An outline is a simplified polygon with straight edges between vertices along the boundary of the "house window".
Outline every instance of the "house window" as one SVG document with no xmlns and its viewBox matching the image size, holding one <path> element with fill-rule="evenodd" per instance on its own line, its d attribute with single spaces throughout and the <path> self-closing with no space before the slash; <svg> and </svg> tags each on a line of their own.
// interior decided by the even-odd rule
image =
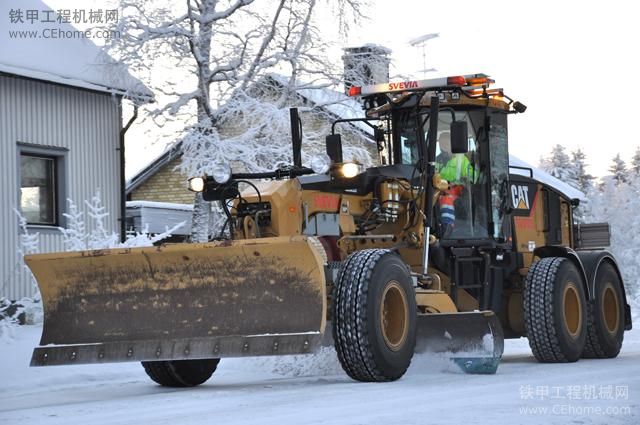
<svg viewBox="0 0 640 425">
<path fill-rule="evenodd" d="M 57 226 L 58 222 L 57 178 L 58 174 L 57 165 L 57 158 L 49 156 L 21 153 L 20 158 L 21 189 L 20 196 L 20 205 L 22 213 L 29 224 Z"/>
</svg>

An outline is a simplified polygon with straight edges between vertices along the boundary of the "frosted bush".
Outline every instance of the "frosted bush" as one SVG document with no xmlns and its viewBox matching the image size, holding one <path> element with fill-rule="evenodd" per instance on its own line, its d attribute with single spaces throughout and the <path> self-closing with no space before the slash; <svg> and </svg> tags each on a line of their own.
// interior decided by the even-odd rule
<svg viewBox="0 0 640 425">
<path fill-rule="evenodd" d="M 169 237 L 174 232 L 186 223 L 181 222 L 171 228 L 167 228 L 163 233 L 153 235 L 148 232 L 148 227 L 141 232 L 132 233 L 128 234 L 125 242 L 121 242 L 118 234 L 107 230 L 106 220 L 109 215 L 101 200 L 99 190 L 90 200 L 85 202 L 87 213 L 82 212 L 73 200 L 68 199 L 68 211 L 63 214 L 66 219 L 66 226 L 57 228 L 62 233 L 65 251 L 76 251 L 128 247 L 139 247 L 150 246 Z M 43 313 L 41 299 L 37 284 L 30 270 L 24 262 L 24 256 L 40 252 L 39 233 L 30 233 L 26 220 L 19 211 L 14 210 L 18 218 L 20 233 L 18 252 L 18 269 L 24 269 L 29 276 L 33 287 L 33 296 L 17 300 L 14 304 L 18 309 L 9 318 L 1 314 L 12 304 L 6 298 L 0 297 L 0 338 L 10 338 L 17 323 L 17 317 L 23 312 L 26 323 L 34 324 L 41 323 L 43 319 Z"/>
</svg>

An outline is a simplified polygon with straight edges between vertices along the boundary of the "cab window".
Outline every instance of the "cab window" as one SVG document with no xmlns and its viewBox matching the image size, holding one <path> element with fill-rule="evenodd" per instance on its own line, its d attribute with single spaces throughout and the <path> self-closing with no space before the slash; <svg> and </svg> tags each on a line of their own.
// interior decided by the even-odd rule
<svg viewBox="0 0 640 425">
<path fill-rule="evenodd" d="M 452 111 L 442 110 L 439 114 L 438 132 L 436 150 L 436 172 L 442 180 L 446 180 L 449 184 L 449 190 L 440 193 L 436 207 L 437 219 L 440 225 L 440 237 L 447 239 L 482 239 L 488 237 L 487 193 L 483 181 L 483 169 L 481 165 L 481 158 L 480 145 L 478 141 L 481 134 L 484 115 L 482 111 Z M 468 152 L 453 154 L 451 148 L 450 124 L 454 121 L 466 121 L 468 130 Z"/>
</svg>

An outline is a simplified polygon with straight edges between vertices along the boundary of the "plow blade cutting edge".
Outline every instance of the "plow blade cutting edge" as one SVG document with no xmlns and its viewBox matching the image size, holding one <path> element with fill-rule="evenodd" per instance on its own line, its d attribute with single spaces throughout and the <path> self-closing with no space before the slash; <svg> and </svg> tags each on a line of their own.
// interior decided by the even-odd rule
<svg viewBox="0 0 640 425">
<path fill-rule="evenodd" d="M 42 338 L 32 357 L 31 366 L 150 360 L 172 360 L 305 353 L 319 346 L 326 323 L 325 277 L 321 259 L 304 237 L 295 236 L 193 244 L 178 244 L 153 247 L 32 255 L 25 258 L 39 285 L 44 305 L 44 324 Z"/>
<path fill-rule="evenodd" d="M 498 317 L 492 311 L 484 311 L 480 312 L 468 312 L 418 315 L 416 352 L 425 352 L 444 353 L 466 373 L 481 374 L 495 374 L 499 365 L 504 349 L 504 334 Z"/>
</svg>

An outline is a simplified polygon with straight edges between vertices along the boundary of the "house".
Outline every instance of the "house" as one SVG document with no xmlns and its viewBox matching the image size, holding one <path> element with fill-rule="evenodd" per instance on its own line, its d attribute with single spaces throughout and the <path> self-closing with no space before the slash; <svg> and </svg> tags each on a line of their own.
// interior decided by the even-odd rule
<svg viewBox="0 0 640 425">
<path fill-rule="evenodd" d="M 179 141 L 130 179 L 127 185 L 126 193 L 128 201 L 146 201 L 185 204 L 192 204 L 194 195 L 187 190 L 187 179 L 192 176 L 180 175 L 176 170 L 182 155 Z M 357 101 L 348 97 L 343 93 L 328 89 L 306 88 L 299 88 L 296 92 L 300 105 L 307 107 L 308 112 L 301 114 L 303 133 L 329 134 L 333 120 L 348 118 L 359 118 L 363 116 L 362 105 Z M 391 50 L 374 44 L 369 44 L 359 47 L 345 48 L 343 56 L 345 93 L 353 83 L 377 83 L 389 80 L 389 67 Z M 343 133 L 344 145 L 357 145 L 365 147 L 375 157 L 377 150 L 370 127 L 360 122 L 351 122 L 337 130 Z M 277 74 L 270 74 L 254 86 L 254 96 L 269 101 L 278 99 L 288 82 L 288 78 Z M 233 123 L 220 123 L 218 130 L 222 137 L 228 136 L 238 132 Z"/>
<path fill-rule="evenodd" d="M 182 156 L 181 141 L 172 146 L 135 175 L 128 181 L 126 191 L 127 201 L 127 217 L 131 228 L 140 231 L 144 229 L 145 224 L 163 230 L 167 227 L 171 227 L 186 218 L 184 205 L 193 204 L 194 194 L 187 189 L 187 181 L 190 176 L 183 175 L 177 170 Z M 317 89 L 303 88 L 296 91 L 299 105 L 305 107 L 306 112 L 301 113 L 303 133 L 329 135 L 333 121 L 338 119 L 362 117 L 362 106 L 356 101 L 341 93 L 328 89 Z M 349 122 L 337 130 L 342 133 L 344 145 L 365 147 L 374 158 L 377 152 L 371 128 L 360 122 Z M 278 97 L 286 82 L 286 78 L 275 74 L 264 77 L 269 81 L 263 81 L 263 87 L 269 87 L 266 91 L 261 91 L 260 96 L 268 99 Z M 236 133 L 238 129 L 231 122 L 223 122 L 218 125 L 218 130 L 222 136 Z M 166 215 L 164 221 L 153 223 L 139 219 L 141 217 L 152 217 L 161 221 L 159 211 L 167 211 L 170 206 L 166 203 L 175 204 L 173 213 Z M 190 235 L 190 220 L 186 225 L 176 231 L 174 235 Z M 324 143 L 324 139 L 313 141 Z"/>
<path fill-rule="evenodd" d="M 0 165 L 3 171 L 0 214 L 2 237 L 0 241 L 0 295 L 14 300 L 33 295 L 33 288 L 19 261 L 18 252 L 20 237 L 17 210 L 27 219 L 29 233 L 40 233 L 40 252 L 63 251 L 63 236 L 57 227 L 64 226 L 67 199 L 72 199 L 82 208 L 83 200 L 88 200 L 99 190 L 103 203 L 110 214 L 107 223 L 110 231 L 118 231 L 123 187 L 124 142 L 123 119 L 129 120 L 130 116 L 123 116 L 123 98 L 131 99 L 138 103 L 150 101 L 153 95 L 142 83 L 131 76 L 123 66 L 116 63 L 87 38 L 43 39 L 27 32 L 18 37 L 5 29 L 0 34 L 0 125 Z M 62 32 L 77 31 L 71 24 L 60 23 L 46 24 L 26 21 L 9 23 L 10 31 L 31 30 L 41 34 L 44 29 L 53 27 Z M 24 13 L 26 9 L 51 12 L 46 16 L 55 16 L 56 12 L 42 2 L 31 0 L 14 5 Z"/>
</svg>

